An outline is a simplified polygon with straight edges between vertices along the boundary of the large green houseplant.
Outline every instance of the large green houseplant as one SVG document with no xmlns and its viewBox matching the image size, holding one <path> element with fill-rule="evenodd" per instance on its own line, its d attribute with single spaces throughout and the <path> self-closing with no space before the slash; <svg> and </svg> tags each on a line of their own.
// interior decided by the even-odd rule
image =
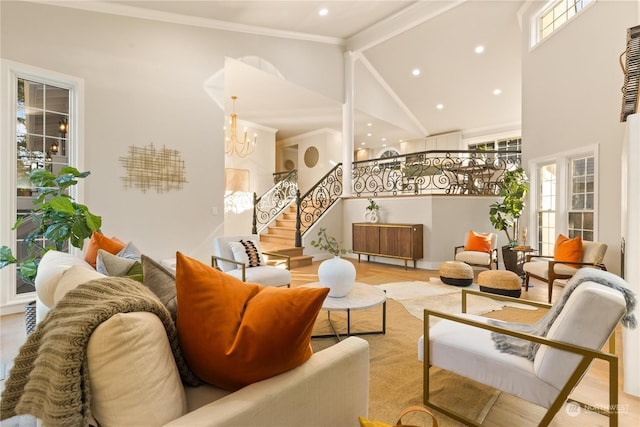
<svg viewBox="0 0 640 427">
<path fill-rule="evenodd" d="M 528 184 L 529 180 L 525 172 L 521 167 L 516 169 L 505 171 L 499 195 L 503 199 L 490 205 L 489 215 L 491 223 L 497 231 L 504 231 L 507 237 L 508 244 L 502 248 L 503 258 L 506 268 L 513 271 L 517 269 L 516 253 L 510 249 L 516 246 L 519 233 L 519 220 L 526 206 L 525 201 L 529 188 Z"/>
<path fill-rule="evenodd" d="M 5 246 L 0 247 L 0 269 L 12 264 L 17 264 L 17 274 L 23 281 L 33 284 L 37 273 L 39 261 L 48 250 L 64 250 L 68 242 L 74 247 L 82 249 L 86 238 L 90 237 L 94 231 L 99 231 L 101 226 L 101 217 L 94 215 L 85 205 L 77 203 L 68 193 L 69 187 L 77 184 L 79 179 L 87 177 L 91 172 L 79 172 L 75 167 L 64 167 L 57 176 L 47 170 L 41 169 L 34 170 L 29 176 L 32 186 L 39 188 L 39 195 L 33 200 L 34 206 L 27 216 L 19 217 L 12 229 L 16 230 L 19 226 L 28 221 L 32 223 L 33 230 L 23 239 L 27 244 L 27 257 L 19 260 L 15 257 L 9 247 Z"/>
</svg>

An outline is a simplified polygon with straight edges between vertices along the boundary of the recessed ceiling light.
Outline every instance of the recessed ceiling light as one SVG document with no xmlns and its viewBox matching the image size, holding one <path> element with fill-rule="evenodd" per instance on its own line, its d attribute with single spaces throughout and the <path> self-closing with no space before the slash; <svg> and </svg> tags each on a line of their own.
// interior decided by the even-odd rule
<svg viewBox="0 0 640 427">
<path fill-rule="evenodd" d="M 382 137 L 384 138 L 381 138 L 382 143 L 383 142 L 386 141 L 386 138 Z"/>
<path fill-rule="evenodd" d="M 493 92 L 494 95 L 500 95 L 502 93 L 501 89 L 497 88 L 499 89 L 494 89 Z"/>
<path fill-rule="evenodd" d="M 321 8 L 318 13 L 319 13 L 320 16 L 327 16 L 329 11 L 328 10 L 327 8 Z"/>
<path fill-rule="evenodd" d="M 417 68 L 416 68 L 412 70 L 412 75 L 415 76 L 419 76 L 421 74 L 421 70 Z"/>
<path fill-rule="evenodd" d="M 370 137 L 372 136 L 372 133 L 367 133 L 367 136 Z"/>
<path fill-rule="evenodd" d="M 367 126 L 371 127 L 372 125 L 372 123 L 370 122 L 366 124 L 368 125 Z"/>
<path fill-rule="evenodd" d="M 475 53 L 479 54 L 483 53 L 485 48 L 483 47 L 485 46 L 479 45 L 475 47 Z"/>
<path fill-rule="evenodd" d="M 361 142 L 361 145 L 364 146 L 365 144 L 365 142 Z"/>
<path fill-rule="evenodd" d="M 386 147 L 387 145 L 388 144 L 383 144 L 383 147 Z"/>
<path fill-rule="evenodd" d="M 437 104 L 436 107 L 438 110 L 442 110 L 444 107 L 444 105 L 442 104 Z"/>
</svg>

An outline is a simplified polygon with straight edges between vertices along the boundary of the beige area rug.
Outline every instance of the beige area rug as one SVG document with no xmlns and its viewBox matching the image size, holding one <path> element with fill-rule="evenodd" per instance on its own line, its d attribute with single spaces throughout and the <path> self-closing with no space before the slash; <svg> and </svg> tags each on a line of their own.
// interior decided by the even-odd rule
<svg viewBox="0 0 640 427">
<path fill-rule="evenodd" d="M 387 325 L 386 334 L 361 335 L 370 345 L 370 378 L 369 419 L 394 425 L 402 409 L 411 405 L 421 405 L 423 393 L 423 365 L 417 358 L 417 342 L 423 331 L 423 322 L 408 313 L 400 303 L 391 299 L 387 299 Z M 495 389 L 479 384 L 451 373 L 433 368 L 431 379 L 431 399 L 445 407 L 454 408 L 468 417 L 481 423 L 499 395 Z M 351 333 L 363 331 L 380 330 L 382 306 L 366 310 L 351 312 Z M 326 312 L 322 311 L 319 316 L 314 331 L 315 335 L 331 333 L 327 320 Z M 336 338 L 313 338 L 311 343 L 315 352 L 336 344 Z M 339 331 L 346 331 L 346 314 L 342 312 L 332 312 L 331 317 Z M 407 417 L 403 418 L 404 424 L 413 423 L 419 426 L 430 426 L 424 415 L 416 414 L 415 418 Z M 441 427 L 457 427 L 461 424 L 441 414 L 434 412 Z"/>
<path fill-rule="evenodd" d="M 429 282 L 420 281 L 388 283 L 376 286 L 386 291 L 388 298 L 396 300 L 403 305 L 408 312 L 422 321 L 425 313 L 422 311 L 426 308 L 447 313 L 461 313 L 461 289 L 469 289 L 479 291 L 479 287 L 476 283 L 466 287 L 458 287 L 445 284 L 438 278 L 431 278 Z M 525 310 L 534 310 L 529 305 L 507 303 L 483 297 L 473 296 L 468 296 L 467 303 L 467 312 L 472 314 L 481 315 L 493 311 L 502 309 L 506 306 L 510 306 Z M 434 324 L 439 320 L 433 317 L 430 324 Z"/>
</svg>

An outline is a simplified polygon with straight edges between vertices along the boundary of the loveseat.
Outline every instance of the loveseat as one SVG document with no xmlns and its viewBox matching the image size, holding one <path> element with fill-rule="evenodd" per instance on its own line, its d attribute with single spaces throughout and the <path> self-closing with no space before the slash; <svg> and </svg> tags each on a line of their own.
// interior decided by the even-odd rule
<svg viewBox="0 0 640 427">
<path fill-rule="evenodd" d="M 231 392 L 205 384 L 195 387 L 183 385 L 161 320 L 156 315 L 146 312 L 117 313 L 98 326 L 90 337 L 87 352 L 91 391 L 91 412 L 99 426 L 118 425 L 145 426 L 159 425 L 176 426 L 232 426 L 251 427 L 320 426 L 345 427 L 358 425 L 358 416 L 368 414 L 369 365 L 368 342 L 356 337 L 350 337 L 326 349 L 313 354 L 308 360 L 298 367 Z M 37 317 L 40 322 L 66 293 L 85 282 L 104 277 L 82 259 L 65 253 L 51 251 L 42 258 L 36 282 L 37 298 Z"/>
</svg>

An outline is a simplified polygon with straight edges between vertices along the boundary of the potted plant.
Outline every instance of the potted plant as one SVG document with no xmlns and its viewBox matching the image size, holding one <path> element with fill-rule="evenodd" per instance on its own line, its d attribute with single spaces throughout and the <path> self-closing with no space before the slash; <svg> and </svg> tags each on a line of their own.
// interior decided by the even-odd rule
<svg viewBox="0 0 640 427">
<path fill-rule="evenodd" d="M 101 217 L 94 215 L 85 205 L 77 203 L 67 192 L 70 187 L 77 184 L 79 179 L 87 177 L 91 172 L 80 172 L 74 167 L 64 167 L 57 176 L 45 169 L 37 169 L 30 173 L 29 178 L 32 185 L 39 188 L 39 195 L 33 200 L 34 206 L 27 216 L 18 218 L 12 230 L 16 230 L 20 225 L 29 221 L 33 230 L 23 239 L 27 244 L 27 257 L 19 260 L 13 255 L 11 249 L 6 246 L 0 247 L 0 269 L 12 264 L 17 264 L 17 274 L 25 282 L 33 284 L 37 273 L 39 261 L 46 252 L 53 249 L 61 251 L 65 249 L 68 241 L 73 247 L 82 249 L 85 239 L 91 236 L 94 231 L 100 231 Z"/>
<path fill-rule="evenodd" d="M 372 199 L 368 199 L 369 204 L 367 205 L 365 215 L 365 219 L 369 222 L 373 223 L 377 223 L 378 221 L 378 215 L 379 205 Z"/>
<path fill-rule="evenodd" d="M 506 268 L 512 271 L 517 271 L 517 254 L 510 249 L 516 246 L 519 235 L 519 219 L 523 212 L 525 207 L 525 199 L 529 189 L 528 182 L 528 178 L 524 170 L 521 167 L 516 169 L 505 171 L 499 195 L 503 199 L 490 205 L 489 215 L 491 223 L 497 231 L 504 231 L 507 237 L 508 244 L 502 247 L 503 258 Z"/>
<path fill-rule="evenodd" d="M 311 241 L 312 246 L 328 252 L 334 255 L 333 258 L 323 261 L 318 268 L 318 277 L 321 284 L 326 287 L 330 287 L 329 297 L 344 297 L 349 293 L 355 281 L 356 271 L 352 263 L 341 258 L 340 255 L 351 251 L 340 247 L 338 241 L 334 237 L 327 234 L 326 228 L 320 228 L 316 240 Z"/>
</svg>

